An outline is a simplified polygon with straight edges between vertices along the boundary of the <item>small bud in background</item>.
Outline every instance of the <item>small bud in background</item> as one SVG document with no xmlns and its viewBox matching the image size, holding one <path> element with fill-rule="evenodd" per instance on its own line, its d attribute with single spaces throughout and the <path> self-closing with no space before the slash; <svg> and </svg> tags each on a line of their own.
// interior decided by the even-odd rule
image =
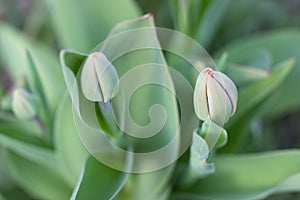
<svg viewBox="0 0 300 200">
<path fill-rule="evenodd" d="M 23 120 L 27 120 L 31 119 L 35 117 L 37 113 L 38 102 L 36 98 L 31 94 L 26 91 L 27 90 L 22 89 L 18 89 L 13 92 L 12 101 L 12 110 L 16 117 Z"/>
<path fill-rule="evenodd" d="M 231 116 L 235 113 L 238 96 L 237 89 L 234 83 L 227 76 L 220 72 L 214 71 L 209 68 L 207 68 L 201 71 L 197 79 L 194 94 L 194 106 L 195 112 L 199 119 L 205 121 L 209 119 L 216 123 L 217 125 L 222 126 L 228 121 Z"/>
<path fill-rule="evenodd" d="M 81 74 L 81 85 L 83 94 L 88 100 L 93 101 L 107 102 L 114 97 L 117 93 L 119 89 L 119 80 L 118 75 L 114 67 L 102 52 L 95 52 L 90 54 L 84 64 Z"/>
</svg>

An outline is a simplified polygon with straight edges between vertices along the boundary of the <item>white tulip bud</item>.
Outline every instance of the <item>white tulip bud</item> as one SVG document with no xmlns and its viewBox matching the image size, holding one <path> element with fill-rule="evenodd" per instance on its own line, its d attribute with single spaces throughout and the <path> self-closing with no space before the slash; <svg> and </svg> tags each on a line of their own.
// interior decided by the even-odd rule
<svg viewBox="0 0 300 200">
<path fill-rule="evenodd" d="M 119 80 L 118 75 L 114 67 L 102 52 L 95 52 L 90 54 L 84 64 L 81 74 L 81 85 L 83 94 L 88 100 L 93 101 L 107 102 L 114 97 L 117 93 L 119 89 Z"/>
<path fill-rule="evenodd" d="M 20 119 L 24 120 L 28 120 L 31 119 L 36 116 L 37 112 L 38 102 L 36 98 L 31 94 L 26 91 L 27 90 L 22 89 L 18 89 L 13 92 L 12 103 L 12 110 L 15 116 Z"/>
<path fill-rule="evenodd" d="M 222 73 L 214 70 L 207 68 L 201 71 L 197 79 L 194 94 L 194 106 L 195 112 L 199 119 L 206 121 L 208 118 L 220 126 L 223 126 L 236 111 L 236 107 L 238 96 L 237 89 L 235 85 L 232 80 Z"/>
</svg>

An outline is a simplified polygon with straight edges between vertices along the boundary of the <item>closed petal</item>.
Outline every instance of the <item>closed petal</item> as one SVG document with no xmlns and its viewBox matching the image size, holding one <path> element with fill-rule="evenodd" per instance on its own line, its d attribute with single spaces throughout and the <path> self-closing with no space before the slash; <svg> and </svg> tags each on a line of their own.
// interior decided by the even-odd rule
<svg viewBox="0 0 300 200">
<path fill-rule="evenodd" d="M 231 116 L 235 113 L 236 109 L 237 102 L 238 98 L 238 94 L 237 89 L 235 85 L 231 79 L 224 74 L 220 72 L 214 72 L 214 78 L 221 84 L 227 95 L 230 100 L 232 108 Z"/>
<path fill-rule="evenodd" d="M 215 78 L 209 76 L 207 80 L 207 88 L 208 102 L 211 120 L 218 124 L 219 126 L 223 126 L 228 120 L 231 115 L 232 109 L 231 103 L 229 98 L 222 87 Z"/>
<path fill-rule="evenodd" d="M 209 119 L 209 110 L 207 98 L 207 74 L 202 71 L 199 75 L 197 79 L 194 94 L 194 106 L 195 112 L 199 119 L 203 120 L 204 122 L 208 117 Z"/>
</svg>

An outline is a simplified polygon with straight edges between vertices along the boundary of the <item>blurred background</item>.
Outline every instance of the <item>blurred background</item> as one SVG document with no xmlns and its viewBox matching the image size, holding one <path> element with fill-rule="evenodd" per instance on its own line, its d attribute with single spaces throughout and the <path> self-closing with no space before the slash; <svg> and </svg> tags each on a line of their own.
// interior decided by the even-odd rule
<svg viewBox="0 0 300 200">
<path fill-rule="evenodd" d="M 300 59 L 300 0 L 244 0 L 232 1 L 220 6 L 224 7 L 222 14 L 216 22 L 213 14 L 210 22 L 214 28 L 204 37 L 198 35 L 198 23 L 195 19 L 192 12 L 188 14 L 187 25 L 183 27 L 171 1 L 167 0 L 154 1 L 150 0 L 140 0 L 132 1 L 136 9 L 127 13 L 122 13 L 122 6 L 115 4 L 118 9 L 108 8 L 109 12 L 95 16 L 95 20 L 104 18 L 107 23 L 100 27 L 92 23 L 89 24 L 80 19 L 87 14 L 79 10 L 91 10 L 91 19 L 97 11 L 90 7 L 84 8 L 84 1 L 64 1 L 38 0 L 0 0 L 0 35 L 6 33 L 0 39 L 0 97 L 12 89 L 15 82 L 15 77 L 22 73 L 22 63 L 13 60 L 14 53 L 7 54 L 7 47 L 14 49 L 18 45 L 23 44 L 23 39 L 14 43 L 4 39 L 5 37 L 19 35 L 31 44 L 42 48 L 58 59 L 59 51 L 64 48 L 68 48 L 83 52 L 88 52 L 101 41 L 103 40 L 115 23 L 127 18 L 133 18 L 142 14 L 153 12 L 156 26 L 173 29 L 184 32 L 199 42 L 215 59 L 219 59 L 222 53 L 229 50 L 229 61 L 241 64 L 248 64 L 246 59 L 239 58 L 238 54 L 233 52 L 243 48 L 244 41 L 248 45 L 260 43 L 268 45 L 267 49 L 275 46 L 280 49 L 279 54 L 271 53 L 272 65 L 287 58 L 293 57 Z M 300 148 L 300 119 L 299 60 L 297 60 L 295 74 L 290 80 L 293 87 L 283 86 L 282 91 L 270 99 L 271 104 L 262 105 L 266 109 L 260 109 L 246 131 L 248 133 L 244 140 L 243 148 L 234 149 L 234 153 L 256 152 L 279 149 Z M 14 188 L 6 193 L 9 199 L 31 199 L 20 187 L 9 187 L 14 183 L 6 172 L 0 175 L 0 190 L 6 187 Z M 205 14 L 205 4 L 196 17 L 202 18 Z M 286 198 L 296 199 L 296 194 L 288 194 Z M 76 23 L 86 27 L 72 29 Z M 5 167 L 0 160 L 0 171 L 5 171 Z M 233 151 L 226 148 L 220 152 L 227 153 Z M 282 196 L 273 196 L 269 199 L 282 199 Z M 283 46 L 277 47 L 275 41 L 280 41 Z M 269 59 L 264 57 L 258 63 L 264 62 Z M 18 63 L 19 67 L 13 68 L 14 62 Z M 287 101 L 280 101 L 286 96 Z M 234 56 L 230 57 L 231 49 Z M 28 42 L 24 42 L 25 47 Z M 1 183 L 3 179 L 6 183 Z M 259 63 L 257 67 L 261 67 Z"/>
<path fill-rule="evenodd" d="M 300 0 L 238 0 L 230 3 L 224 16 L 220 22 L 209 44 L 201 43 L 212 56 L 220 48 L 237 40 L 241 40 L 272 31 L 289 29 L 296 29 L 300 27 Z M 69 45 L 68 42 L 61 42 L 61 31 L 59 26 L 69 26 L 65 24 L 56 25 L 53 21 L 53 13 L 51 9 L 55 9 L 47 1 L 35 0 L 0 0 L 0 21 L 20 31 L 28 39 L 42 44 L 54 49 L 57 55 L 62 48 L 70 48 L 79 46 L 81 45 Z M 295 108 L 282 113 L 271 120 L 260 121 L 253 124 L 253 128 L 259 131 L 264 132 L 264 136 L 269 138 L 267 144 L 263 145 L 265 148 L 260 150 L 283 148 L 300 147 L 300 108 Z M 154 14 L 156 26 L 180 30 L 180 27 L 176 27 L 172 5 L 168 0 L 157 1 L 147 0 L 135 0 L 136 8 L 143 14 L 150 12 Z M 3 60 L 4 53 L 1 52 L 1 79 L 2 85 L 6 88 L 10 87 L 11 82 L 5 70 L 5 63 Z M 75 49 L 79 51 L 87 51 L 96 45 L 104 38 L 110 28 L 109 24 L 105 31 L 99 34 L 99 40 L 92 41 L 87 48 Z M 69 8 L 66 2 L 61 9 L 66 9 L 66 17 Z M 187 34 L 196 39 L 192 32 L 182 30 Z M 263 127 L 258 123 L 264 123 L 263 130 L 258 130 Z M 67 21 L 62 20 L 62 23 L 67 23 Z M 113 14 L 109 17 L 114 18 Z M 80 18 L 80 12 L 77 17 Z M 294 91 L 296 94 L 300 91 Z M 73 19 L 75 21 L 80 19 Z"/>
</svg>

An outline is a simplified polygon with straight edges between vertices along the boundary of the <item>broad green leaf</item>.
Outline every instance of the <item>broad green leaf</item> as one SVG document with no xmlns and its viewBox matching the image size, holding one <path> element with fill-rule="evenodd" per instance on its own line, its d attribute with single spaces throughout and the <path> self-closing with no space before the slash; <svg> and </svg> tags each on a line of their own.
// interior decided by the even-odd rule
<svg viewBox="0 0 300 200">
<path fill-rule="evenodd" d="M 220 56 L 225 50 L 228 54 L 228 62 L 231 62 L 241 64 L 247 64 L 249 61 L 249 55 L 253 55 L 253 52 L 260 49 L 268 51 L 272 58 L 272 65 L 290 57 L 294 57 L 299 61 L 300 55 L 300 48 L 298 44 L 300 40 L 300 33 L 299 29 L 290 30 L 280 30 L 252 36 L 248 38 L 244 38 L 228 45 L 219 50 L 216 55 Z M 264 105 L 265 109 L 265 114 L 270 117 L 275 117 L 282 114 L 292 111 L 296 108 L 300 106 L 300 93 L 294 91 L 298 91 L 298 81 L 300 74 L 300 65 L 298 61 L 294 68 L 289 75 L 286 80 L 276 91 L 268 101 L 268 103 Z"/>
<path fill-rule="evenodd" d="M 103 52 L 116 68 L 124 91 L 133 88 L 136 83 L 139 89 L 134 92 L 129 101 L 128 97 L 125 98 L 121 95 L 131 95 L 120 92 L 112 101 L 113 110 L 116 117 L 116 121 L 121 129 L 132 134 L 124 139 L 134 146 L 135 152 L 141 153 L 155 150 L 162 147 L 167 144 L 176 135 L 178 127 L 178 114 L 176 100 L 173 94 L 169 90 L 175 90 L 164 60 L 154 29 L 152 29 L 154 23 L 152 15 L 147 15 L 140 18 L 126 21 L 115 26 L 107 39 L 93 50 Z M 74 92 L 74 83 L 76 74 L 73 73 L 77 67 L 70 66 L 65 63 L 67 52 L 62 52 L 61 57 L 62 65 L 67 85 L 69 92 L 73 99 L 73 103 L 79 100 L 79 105 L 74 105 L 76 110 L 81 110 L 77 117 L 77 122 L 80 136 L 84 144 L 91 153 L 101 157 L 101 151 L 107 151 L 107 148 L 115 148 L 106 146 L 112 144 L 104 144 L 107 140 L 102 128 L 97 123 L 94 107 L 94 103 L 88 102 L 83 96 L 74 101 L 74 98 L 78 98 Z M 154 110 L 158 117 L 149 116 L 149 110 L 151 106 L 158 104 L 166 110 L 164 111 L 160 108 Z M 168 159 L 172 158 L 177 155 L 178 140 L 171 144 L 177 146 L 168 153 Z M 158 133 L 153 137 L 146 138 L 130 137 L 134 134 L 143 135 L 152 134 L 152 127 L 154 129 L 153 134 Z M 112 149 L 111 153 L 119 151 L 118 158 L 126 156 L 126 152 Z M 159 161 L 150 159 L 153 165 L 162 165 Z M 152 165 L 133 165 L 142 168 L 151 168 Z M 136 161 L 146 159 L 140 154 L 135 154 L 139 157 Z M 167 114 L 166 123 L 162 118 Z M 89 120 L 85 123 L 81 120 Z M 91 131 L 99 131 L 93 134 Z M 151 132 L 147 131 L 149 126 Z M 163 121 L 164 126 L 160 127 Z M 133 77 L 137 81 L 132 81 Z M 154 132 L 157 128 L 159 132 Z M 76 108 L 80 106 L 85 108 Z M 117 161 L 108 161 L 112 163 Z M 155 49 L 149 49 L 150 47 Z"/>
<path fill-rule="evenodd" d="M 64 48 L 68 48 L 87 53 L 95 46 L 106 37 L 112 27 L 119 21 L 136 17 L 139 15 L 139 9 L 133 0 L 117 0 L 113 1 L 109 0 L 87 0 L 83 1 L 77 0 L 76 1 L 70 0 L 46 0 L 49 7 L 51 17 L 54 30 L 59 40 L 60 46 Z"/>
<path fill-rule="evenodd" d="M 55 149 L 58 156 L 62 161 L 65 168 L 65 174 L 70 176 L 69 180 L 71 185 L 75 186 L 76 183 L 79 178 L 86 159 L 87 153 L 81 142 L 74 123 L 72 109 L 72 103 L 69 96 L 64 95 L 56 113 L 54 125 L 55 139 Z"/>
<path fill-rule="evenodd" d="M 262 199 L 274 193 L 283 192 L 295 192 L 300 190 L 300 150 L 287 150 L 285 151 L 279 151 L 254 154 L 218 156 L 213 160 L 216 166 L 216 172 L 210 176 L 197 182 L 192 186 L 183 191 L 176 191 L 171 199 L 177 200 L 184 199 L 196 200 L 201 199 L 221 200 L 250 199 Z"/>
<path fill-rule="evenodd" d="M 126 77 L 127 73 L 136 70 L 135 74 L 131 76 L 132 79 L 128 82 L 120 83 L 121 87 L 130 84 L 141 83 L 138 81 L 145 80 L 152 81 L 156 83 L 164 82 L 168 89 L 173 89 L 173 84 L 167 69 L 157 71 L 150 67 L 156 64 L 160 66 L 165 66 L 165 60 L 159 48 L 160 48 L 154 29 L 148 28 L 153 26 L 153 20 L 151 15 L 147 15 L 140 18 L 123 22 L 117 25 L 111 32 L 107 40 L 103 43 L 94 49 L 94 51 L 102 51 L 115 66 L 121 81 Z M 130 108 L 130 115 L 136 123 L 143 127 L 151 122 L 148 114 L 150 106 L 157 104 L 163 105 L 167 113 L 168 118 L 162 130 L 154 137 L 143 139 L 132 137 L 123 138 L 123 140 L 133 144 L 135 152 L 140 153 L 146 152 L 159 148 L 166 144 L 176 134 L 178 126 L 178 114 L 176 102 L 173 95 L 168 92 L 165 88 L 154 84 L 148 86 L 148 81 L 146 85 L 141 84 L 139 90 L 135 91 L 127 108 Z M 139 153 L 137 159 L 132 159 L 137 163 L 133 163 L 133 172 L 140 170 L 148 172 L 136 175 L 132 174 L 127 182 L 120 198 L 123 199 L 128 197 L 130 199 L 134 198 L 141 199 L 145 194 L 153 196 L 164 191 L 167 187 L 172 169 L 171 167 L 152 172 L 151 166 L 156 166 L 161 164 L 161 160 L 154 158 L 148 160 L 146 156 L 140 157 Z M 80 126 L 78 126 L 80 134 L 84 144 L 91 153 L 101 158 L 101 150 L 106 150 L 101 142 L 104 142 L 98 138 L 103 134 L 98 126 L 99 132 L 95 133 L 90 132 L 90 127 L 83 128 L 80 131 Z M 140 131 L 132 122 L 122 120 L 129 120 L 124 115 L 124 104 L 122 96 L 117 97 L 112 100 L 112 104 L 117 120 L 121 121 L 121 128 L 126 128 L 134 133 L 145 134 L 142 128 Z M 61 55 L 62 66 L 70 94 L 74 99 L 74 93 L 73 88 L 76 74 L 80 66 L 76 61 L 75 66 L 70 66 L 65 56 L 72 55 L 68 52 L 64 51 Z M 175 146 L 171 152 L 164 152 L 164 156 L 174 157 L 177 153 L 178 146 Z M 109 157 L 114 162 L 120 162 L 123 157 Z M 151 63 L 144 71 L 136 69 L 149 63 Z M 83 124 L 80 118 L 84 116 L 77 116 L 77 122 Z M 109 151 L 112 155 L 117 150 L 113 148 Z M 132 188 L 132 182 L 140 188 Z M 88 102 L 84 102 L 84 106 L 89 105 Z M 152 120 L 158 120 L 154 117 Z"/>
<path fill-rule="evenodd" d="M 119 192 L 123 186 L 128 176 L 126 172 L 119 171 L 111 168 L 103 164 L 94 158 L 95 157 L 90 156 L 87 160 L 81 176 L 74 191 L 71 199 L 83 200 L 87 199 L 91 200 L 106 199 L 114 199 Z"/>
<path fill-rule="evenodd" d="M 30 51 L 37 67 L 36 71 L 41 81 L 41 88 L 43 89 L 49 108 L 49 115 L 52 116 L 53 115 L 61 95 L 64 90 L 63 76 L 59 70 L 59 64 L 54 51 L 47 47 L 30 40 L 13 28 L 6 24 L 0 22 L 0 30 L 1 28 L 0 37 L 0 53 L 1 62 L 4 64 L 5 68 L 13 78 L 15 80 L 21 77 L 21 76 L 25 76 L 29 78 L 34 78 L 29 75 L 30 73 L 31 67 L 26 55 L 26 49 Z"/>
<path fill-rule="evenodd" d="M 127 131 L 138 135 L 147 134 L 148 130 L 161 126 L 160 119 L 162 122 L 165 115 L 161 109 L 156 109 L 157 116 L 149 120 L 149 110 L 152 105 L 158 104 L 164 108 L 167 115 L 167 120 L 164 125 L 154 137 L 142 139 L 129 138 L 136 146 L 136 151 L 147 151 L 147 145 L 151 149 L 156 142 L 156 148 L 162 145 L 176 134 L 178 122 L 178 111 L 174 95 L 170 92 L 174 87 L 164 58 L 160 49 L 160 45 L 154 29 L 148 29 L 154 26 L 153 16 L 147 15 L 131 21 L 126 21 L 120 24 L 116 25 L 109 35 L 109 39 L 100 47 L 102 51 L 110 57 L 112 57 L 113 63 L 116 68 L 120 78 L 120 91 L 116 98 L 112 100 L 112 105 L 116 113 L 116 117 L 119 122 L 123 122 L 124 127 Z M 124 93 L 136 86 L 140 87 L 132 94 L 126 94 Z M 122 32 L 126 34 L 114 40 L 113 36 Z M 124 38 L 132 43 L 123 43 Z M 138 50 L 129 52 L 129 50 L 139 48 Z M 154 49 L 147 49 L 148 46 L 152 46 Z M 131 30 L 132 34 L 125 33 Z M 127 95 L 131 95 L 129 100 Z M 128 53 L 123 55 L 126 51 Z"/>
<path fill-rule="evenodd" d="M 168 197 L 168 189 L 170 183 L 169 183 L 174 170 L 174 165 L 170 165 L 170 166 L 164 168 L 156 171 L 145 173 L 134 174 L 130 174 L 128 179 L 126 183 L 123 188 L 123 189 L 117 197 L 116 200 L 138 200 L 143 199 L 147 196 L 147 199 L 156 199 Z"/>
<path fill-rule="evenodd" d="M 176 103 L 174 101 L 174 96 L 164 89 L 174 90 L 173 82 L 170 78 L 170 72 L 168 68 L 164 68 L 162 71 L 154 67 L 158 64 L 163 67 L 166 63 L 160 49 L 160 44 L 155 33 L 156 29 L 149 29 L 149 27 L 155 27 L 152 15 L 147 15 L 134 20 L 121 23 L 115 26 L 110 33 L 109 38 L 122 34 L 125 30 L 133 33 L 129 35 L 121 36 L 119 40 L 109 39 L 103 45 L 98 47 L 102 51 L 111 57 L 120 77 L 120 90 L 125 89 L 124 93 L 129 89 L 125 87 L 134 87 L 135 80 L 140 84 L 139 87 L 131 97 L 130 102 L 127 106 L 130 111 L 130 116 L 123 112 L 122 104 L 123 104 L 121 95 L 116 98 L 111 101 L 116 115 L 129 132 L 140 135 L 150 130 L 136 128 L 136 124 L 146 127 L 155 123 L 156 118 L 149 119 L 149 108 L 153 105 L 158 104 L 164 107 L 167 117 L 164 127 L 154 136 L 150 138 L 140 138 L 128 137 L 129 141 L 134 145 L 135 152 L 150 152 L 154 149 L 160 149 L 164 143 L 175 136 L 178 122 L 178 112 Z M 146 197 L 150 199 L 160 198 L 168 186 L 174 167 L 175 166 L 171 165 L 155 171 L 150 170 L 143 173 L 135 174 L 130 174 L 129 180 L 126 183 L 118 199 L 141 199 Z M 133 163 L 133 167 L 137 165 L 145 166 L 162 161 L 156 158 L 149 159 L 145 153 L 144 163 L 137 162 Z M 176 153 L 178 146 L 173 146 L 172 152 L 165 152 L 166 156 L 173 157 Z M 156 86 L 152 83 L 159 84 L 165 83 L 163 87 L 158 85 Z M 128 120 L 128 117 L 133 119 L 135 124 Z M 141 66 L 145 68 L 133 72 Z M 123 44 L 124 38 L 129 42 Z M 190 133 L 185 133 L 187 138 Z M 126 81 L 127 76 L 131 78 Z M 132 49 L 137 49 L 134 51 L 129 51 Z M 129 75 L 131 71 L 134 75 Z M 161 119 L 161 116 L 156 117 Z"/>
<path fill-rule="evenodd" d="M 281 84 L 285 83 L 286 79 L 293 68 L 295 61 L 294 59 L 290 59 L 281 63 L 280 63 L 274 67 L 274 70 L 268 77 L 261 80 L 253 83 L 246 87 L 242 88 L 239 92 L 239 98 L 237 107 L 237 111 L 233 117 L 230 120 L 226 126 L 226 128 L 230 134 L 228 136 L 228 142 L 223 150 L 227 151 L 233 148 L 241 147 L 239 143 L 241 138 L 245 137 L 245 131 L 248 128 L 249 124 L 261 106 L 272 94 L 275 91 L 279 88 Z"/>
<path fill-rule="evenodd" d="M 10 151 L 6 151 L 4 155 L 5 155 L 5 162 L 13 177 L 17 182 L 24 189 L 35 197 L 43 199 L 49 199 L 63 200 L 68 199 L 71 195 L 71 189 L 68 185 L 63 178 L 61 172 L 60 174 L 58 170 L 59 166 L 55 165 L 54 162 L 52 166 L 50 165 L 45 165 L 45 163 L 37 162 L 25 159 L 19 155 L 14 153 Z"/>
</svg>

